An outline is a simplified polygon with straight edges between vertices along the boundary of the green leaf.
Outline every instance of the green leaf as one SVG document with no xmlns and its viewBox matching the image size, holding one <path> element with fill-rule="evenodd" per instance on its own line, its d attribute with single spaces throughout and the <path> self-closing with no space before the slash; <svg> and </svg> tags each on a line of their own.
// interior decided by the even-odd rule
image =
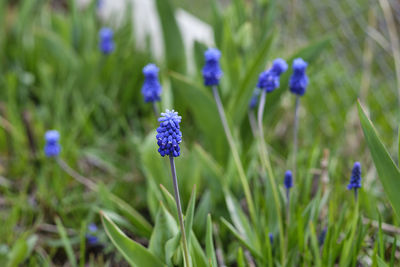
<svg viewBox="0 0 400 267">
<path fill-rule="evenodd" d="M 184 45 L 181 34 L 176 21 L 173 7 L 170 0 L 156 0 L 157 7 L 160 20 L 163 31 L 166 58 L 169 69 L 177 71 L 181 73 L 185 73 L 186 69 L 186 61 Z"/>
<path fill-rule="evenodd" d="M 374 127 L 372 123 L 366 115 L 366 114 L 360 103 L 358 101 L 358 111 L 360 120 L 366 141 L 368 145 L 371 154 L 379 177 L 382 183 L 385 192 L 398 218 L 400 218 L 400 194 L 398 194 L 398 190 L 400 187 L 400 172 L 398 168 L 390 156 L 387 150 L 379 138 L 377 132 Z"/>
<path fill-rule="evenodd" d="M 123 214 L 138 230 L 138 231 L 146 237 L 150 237 L 150 235 L 152 231 L 152 227 L 150 223 L 136 210 L 123 200 L 121 199 L 104 188 L 104 186 L 100 186 L 100 192 L 102 196 L 105 196 L 105 198 L 114 203 Z"/>
<path fill-rule="evenodd" d="M 383 259 L 378 256 L 377 255 L 377 259 L 378 267 L 389 267 L 389 265 L 387 265 Z"/>
<path fill-rule="evenodd" d="M 186 211 L 185 218 L 185 232 L 188 244 L 189 242 L 190 244 L 190 234 L 192 230 L 194 213 L 195 208 L 196 196 L 196 186 L 194 186 L 192 192 L 190 200 Z"/>
<path fill-rule="evenodd" d="M 8 255 L 8 260 L 7 267 L 16 267 L 22 264 L 28 257 L 31 253 L 38 239 L 36 235 L 33 235 L 28 238 L 24 237 L 24 236 L 17 240 L 13 246 L 12 249 Z"/>
<path fill-rule="evenodd" d="M 118 250 L 129 263 L 132 267 L 140 267 L 144 266 L 149 267 L 153 267 L 166 266 L 154 255 L 150 252 L 144 247 L 138 243 L 130 239 L 109 219 L 105 214 L 101 213 L 102 222 L 108 236 L 111 240 Z"/>
<path fill-rule="evenodd" d="M 71 266 L 76 267 L 77 265 L 76 259 L 73 251 L 72 246 L 67 234 L 66 230 L 63 225 L 59 217 L 56 217 L 55 220 L 57 228 L 58 231 L 62 240 L 63 245 L 67 255 L 69 261 L 71 265 Z"/>
<path fill-rule="evenodd" d="M 206 252 L 208 261 L 212 267 L 216 267 L 218 266 L 217 264 L 214 246 L 213 239 L 212 221 L 211 216 L 212 215 L 208 214 L 207 219 L 207 223 L 206 242 Z"/>
<path fill-rule="evenodd" d="M 167 211 L 164 205 L 160 201 L 160 207 L 157 215 L 155 224 L 151 238 L 149 244 L 149 251 L 155 255 L 160 259 L 166 259 L 165 250 L 165 244 L 178 233 L 178 227 L 175 220 L 171 214 Z"/>
<path fill-rule="evenodd" d="M 178 232 L 178 234 L 166 242 L 165 247 L 165 253 L 166 261 L 168 265 L 173 266 L 172 259 L 173 255 L 176 253 L 180 243 L 181 239 L 181 232 Z"/>
</svg>

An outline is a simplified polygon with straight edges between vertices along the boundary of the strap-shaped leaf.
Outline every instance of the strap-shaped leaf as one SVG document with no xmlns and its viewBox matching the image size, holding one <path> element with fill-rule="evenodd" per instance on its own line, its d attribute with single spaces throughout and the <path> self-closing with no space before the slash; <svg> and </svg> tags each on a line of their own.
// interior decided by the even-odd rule
<svg viewBox="0 0 400 267">
<path fill-rule="evenodd" d="M 141 266 L 154 267 L 165 266 L 156 256 L 151 253 L 144 247 L 138 243 L 128 238 L 105 214 L 101 213 L 102 222 L 108 236 L 111 240 L 118 250 L 129 263 L 132 267 L 143 267 Z"/>
<path fill-rule="evenodd" d="M 400 194 L 397 193 L 400 187 L 400 172 L 398 168 L 390 156 L 387 150 L 381 141 L 372 123 L 366 115 L 366 114 L 360 103 L 358 103 L 358 108 L 359 116 L 365 138 L 367 143 L 375 165 L 379 177 L 382 183 L 385 192 L 397 216 L 400 218 Z"/>
</svg>

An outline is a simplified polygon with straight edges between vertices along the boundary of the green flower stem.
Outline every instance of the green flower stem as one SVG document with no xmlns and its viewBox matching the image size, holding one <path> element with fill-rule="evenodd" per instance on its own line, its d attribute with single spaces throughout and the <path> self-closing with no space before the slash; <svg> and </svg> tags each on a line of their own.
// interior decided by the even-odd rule
<svg viewBox="0 0 400 267">
<path fill-rule="evenodd" d="M 293 155 L 293 167 L 292 165 L 293 180 L 295 180 L 296 176 L 297 159 L 298 141 L 298 132 L 299 116 L 300 98 L 301 97 L 297 95 L 296 97 L 295 108 L 294 122 L 293 141 L 294 148 Z"/>
<path fill-rule="evenodd" d="M 176 173 L 175 165 L 174 161 L 174 157 L 170 156 L 169 155 L 171 171 L 172 175 L 174 191 L 175 195 L 175 199 L 177 207 L 178 214 L 179 220 L 182 236 L 183 248 L 184 252 L 184 256 L 186 264 L 187 267 L 189 267 L 190 266 L 189 257 L 188 247 L 187 242 L 183 218 L 181 205 L 179 191 Z"/>
<path fill-rule="evenodd" d="M 65 161 L 58 157 L 57 156 L 56 160 L 58 164 L 65 172 L 76 180 L 80 183 L 84 185 L 89 189 L 97 192 L 99 188 L 98 187 L 94 182 L 87 178 L 83 176 L 78 173 L 68 165 Z"/>
<path fill-rule="evenodd" d="M 155 116 L 157 119 L 160 115 L 157 105 L 155 101 L 153 101 L 152 104 L 153 111 L 155 115 Z"/>
<path fill-rule="evenodd" d="M 213 95 L 216 103 L 220 118 L 222 122 L 223 126 L 228 142 L 230 146 L 237 170 L 239 174 L 240 180 L 242 184 L 246 200 L 249 210 L 250 216 L 253 222 L 256 223 L 256 217 L 254 205 L 252 200 L 249 186 L 244 170 L 243 166 L 240 160 L 239 154 L 235 145 L 233 137 L 228 125 L 228 124 L 224 110 L 218 91 L 217 86 L 212 86 Z"/>
<path fill-rule="evenodd" d="M 271 186 L 272 191 L 276 209 L 278 219 L 279 231 L 280 240 L 279 240 L 281 252 L 281 257 L 282 265 L 284 265 L 286 251 L 285 249 L 284 240 L 283 225 L 282 218 L 280 201 L 276 183 L 275 184 L 275 179 L 272 170 L 269 158 L 267 153 L 267 149 L 266 144 L 264 139 L 263 124 L 263 114 L 266 101 L 266 92 L 267 91 L 263 90 L 261 95 L 259 107 L 258 112 L 258 128 L 259 132 L 260 144 L 259 148 L 260 154 L 264 168 L 266 168 Z"/>
<path fill-rule="evenodd" d="M 257 125 L 254 112 L 252 109 L 248 111 L 248 115 L 249 121 L 253 136 L 254 137 L 256 138 L 257 134 Z"/>
</svg>

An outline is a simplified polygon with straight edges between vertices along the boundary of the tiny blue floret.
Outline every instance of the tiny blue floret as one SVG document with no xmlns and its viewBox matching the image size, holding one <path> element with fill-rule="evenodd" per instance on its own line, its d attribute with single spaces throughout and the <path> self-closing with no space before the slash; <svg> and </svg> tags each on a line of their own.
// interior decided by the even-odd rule
<svg viewBox="0 0 400 267">
<path fill-rule="evenodd" d="M 88 234 L 86 234 L 86 238 L 89 244 L 92 245 L 96 245 L 98 242 L 98 237 L 96 236 L 98 229 L 95 223 L 90 223 L 88 227 Z"/>
<path fill-rule="evenodd" d="M 308 65 L 308 63 L 303 60 L 304 59 L 298 58 L 293 61 L 293 73 L 290 79 L 289 85 L 290 89 L 291 92 L 300 96 L 304 95 L 309 82 L 308 78 L 306 74 L 306 69 Z"/>
<path fill-rule="evenodd" d="M 106 54 L 110 54 L 114 50 L 113 31 L 111 28 L 107 28 L 105 27 L 100 30 L 99 35 L 100 39 L 99 43 L 99 47 L 102 53 L 108 55 Z"/>
<path fill-rule="evenodd" d="M 223 74 L 219 64 L 219 60 L 221 56 L 221 52 L 218 49 L 214 48 L 210 48 L 204 53 L 205 59 L 205 64 L 202 71 L 205 86 L 211 86 L 218 85 L 219 81 Z"/>
<path fill-rule="evenodd" d="M 348 190 L 361 188 L 361 166 L 360 162 L 355 162 L 353 167 L 350 179 L 350 182 L 347 187 L 348 189 Z"/>
<path fill-rule="evenodd" d="M 286 171 L 284 178 L 284 185 L 287 190 L 289 190 L 292 186 L 293 188 L 293 178 L 292 173 L 289 169 L 288 171 Z"/>
<path fill-rule="evenodd" d="M 143 95 L 145 103 L 146 102 L 151 102 L 160 101 L 161 94 L 162 92 L 162 88 L 159 82 L 158 77 L 159 68 L 154 64 L 147 64 L 143 69 L 143 73 L 145 77 L 145 78 L 141 91 Z"/>
<path fill-rule="evenodd" d="M 167 156 L 174 157 L 178 157 L 180 154 L 180 149 L 179 145 L 182 140 L 182 134 L 180 128 L 181 116 L 178 116 L 178 113 L 173 110 L 171 112 L 167 109 L 165 113 L 161 113 L 161 117 L 157 120 L 160 122 L 160 126 L 157 129 L 157 133 L 156 137 L 157 139 L 157 143 L 159 147 L 158 151 L 162 157 Z"/>
<path fill-rule="evenodd" d="M 288 66 L 286 62 L 282 59 L 278 58 L 273 61 L 273 64 L 271 68 L 263 72 L 259 75 L 259 80 L 257 86 L 262 89 L 266 90 L 268 93 L 273 91 L 277 88 L 279 87 L 281 74 L 287 70 Z"/>
<path fill-rule="evenodd" d="M 58 142 L 59 140 L 60 135 L 59 135 L 58 131 L 54 130 L 50 130 L 45 133 L 45 141 L 46 141 L 44 149 L 45 155 L 48 157 L 54 157 L 58 156 L 61 150 L 61 147 Z"/>
<path fill-rule="evenodd" d="M 274 240 L 274 238 L 273 233 L 269 233 L 269 238 L 271 246 L 272 245 Z"/>
<path fill-rule="evenodd" d="M 260 90 L 259 88 L 255 88 L 253 92 L 253 94 L 250 100 L 249 105 L 249 109 L 255 109 L 257 105 L 259 100 Z"/>
</svg>

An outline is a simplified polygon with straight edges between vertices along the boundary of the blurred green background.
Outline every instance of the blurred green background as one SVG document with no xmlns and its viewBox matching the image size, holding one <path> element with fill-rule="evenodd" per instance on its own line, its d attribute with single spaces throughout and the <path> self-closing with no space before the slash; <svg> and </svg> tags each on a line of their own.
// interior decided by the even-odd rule
<svg viewBox="0 0 400 267">
<path fill-rule="evenodd" d="M 354 160 L 363 163 L 363 189 L 360 195 L 360 205 L 366 218 L 378 220 L 380 213 L 384 221 L 394 225 L 398 224 L 384 195 L 363 138 L 356 107 L 357 97 L 368 108 L 369 114 L 385 144 L 397 160 L 399 108 L 399 76 L 400 58 L 395 57 L 398 52 L 400 5 L 395 1 L 342 0 L 338 1 L 299 0 L 281 1 L 270 0 L 198 1 L 155 1 L 162 26 L 166 60 L 158 60 L 147 47 L 153 41 L 148 37 L 143 49 L 138 49 L 129 12 L 119 26 L 99 19 L 95 1 L 82 10 L 72 1 L 0 1 L 0 168 L 0 263 L 48 266 L 71 263 L 68 247 L 72 244 L 74 255 L 84 254 L 87 261 L 97 266 L 101 264 L 123 264 L 120 257 L 100 229 L 101 247 L 90 247 L 82 252 L 79 245 L 86 233 L 86 224 L 94 222 L 100 225 L 98 209 L 106 209 L 116 214 L 124 212 L 104 195 L 91 192 L 71 178 L 43 154 L 44 134 L 47 129 L 58 129 L 61 135 L 62 158 L 80 172 L 127 202 L 153 223 L 161 198 L 160 183 L 173 192 L 167 164 L 156 152 L 154 131 L 157 126 L 151 107 L 143 102 L 140 90 L 143 80 L 142 69 L 148 62 L 156 62 L 160 69 L 160 79 L 163 86 L 161 109 L 173 108 L 181 114 L 184 139 L 182 157 L 176 160 L 184 204 L 188 202 L 193 185 L 197 185 L 199 210 L 194 228 L 199 237 L 204 230 L 206 213 L 210 212 L 214 218 L 229 217 L 221 187 L 228 186 L 239 202 L 243 194 L 210 90 L 202 85 L 201 72 L 206 45 L 197 41 L 193 48 L 195 73 L 187 71 L 182 39 L 173 14 L 176 8 L 182 8 L 209 24 L 213 28 L 215 44 L 222 52 L 221 64 L 224 71 L 220 92 L 251 186 L 263 188 L 258 162 L 257 147 L 249 127 L 247 106 L 260 72 L 268 67 L 274 58 L 281 57 L 290 62 L 299 55 L 310 62 L 307 72 L 311 81 L 307 93 L 301 100 L 299 143 L 299 176 L 303 180 L 294 193 L 300 209 L 306 207 L 314 195 L 315 183 L 325 184 L 329 188 L 330 218 L 312 218 L 320 230 L 340 214 L 350 214 L 342 199 L 351 200 L 352 196 L 345 189 Z M 265 118 L 266 136 L 276 176 L 280 178 L 290 165 L 294 99 L 287 89 L 290 70 L 282 76 L 281 87 L 268 98 Z M 98 30 L 104 26 L 111 26 L 115 31 L 116 50 L 106 57 L 98 49 Z M 221 226 L 221 237 L 228 264 L 234 264 L 237 242 L 230 246 L 228 231 Z M 134 239 L 148 242 L 130 222 L 122 220 Z M 320 182 L 323 159 L 327 160 L 328 181 Z M 68 234 L 67 240 L 62 234 L 56 218 L 60 218 Z M 271 197 L 264 199 L 261 193 L 257 197 L 261 210 Z M 374 248 L 366 244 L 365 255 Z M 276 223 L 268 221 L 269 227 L 275 229 Z"/>
</svg>

